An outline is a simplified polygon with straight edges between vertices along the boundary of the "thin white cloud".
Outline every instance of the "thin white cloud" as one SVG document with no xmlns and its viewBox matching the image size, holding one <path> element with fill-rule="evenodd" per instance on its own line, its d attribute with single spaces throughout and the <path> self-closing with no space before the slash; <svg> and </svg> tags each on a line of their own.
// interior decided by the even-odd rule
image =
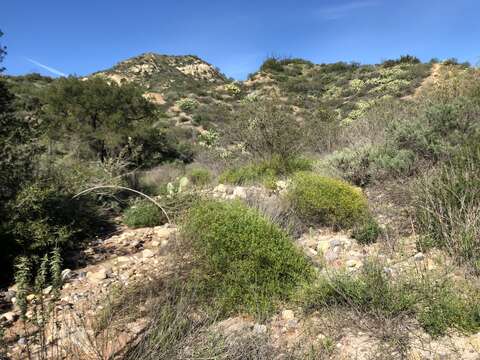
<svg viewBox="0 0 480 360">
<path fill-rule="evenodd" d="M 377 1 L 370 1 L 358 1 L 346 3 L 336 6 L 329 7 L 323 8 L 318 10 L 317 14 L 323 18 L 329 20 L 333 20 L 341 18 L 347 16 L 356 10 L 372 7 L 379 5 Z"/>
<path fill-rule="evenodd" d="M 39 66 L 39 67 L 52 73 L 61 76 L 66 76 L 68 75 L 56 69 L 41 63 L 35 60 L 25 57 L 26 60 L 35 65 Z"/>
</svg>

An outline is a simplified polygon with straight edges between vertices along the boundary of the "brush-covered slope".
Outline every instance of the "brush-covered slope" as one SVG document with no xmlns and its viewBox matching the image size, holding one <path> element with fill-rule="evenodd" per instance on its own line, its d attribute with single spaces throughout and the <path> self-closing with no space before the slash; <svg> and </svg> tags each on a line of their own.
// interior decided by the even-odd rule
<svg viewBox="0 0 480 360">
<path fill-rule="evenodd" d="M 245 85 L 262 93 L 273 90 L 279 93 L 287 101 L 301 109 L 312 109 L 320 106 L 324 106 L 337 112 L 342 120 L 351 121 L 359 117 L 369 108 L 382 99 L 392 97 L 402 98 L 413 93 L 415 90 L 430 73 L 432 67 L 431 63 L 424 64 L 414 57 L 404 56 L 397 60 L 389 60 L 377 65 L 365 65 L 341 62 L 329 64 L 315 64 L 302 59 L 286 59 L 280 60 L 273 58 L 267 59 L 262 65 L 259 71 L 250 76 Z"/>
<path fill-rule="evenodd" d="M 421 63 L 416 57 L 404 56 L 397 60 L 389 60 L 377 65 L 365 65 L 341 62 L 329 64 L 317 64 L 301 59 L 283 59 L 269 58 L 263 63 L 258 71 L 250 75 L 248 80 L 241 82 L 233 82 L 229 80 L 214 67 L 196 56 L 171 56 L 148 53 L 121 62 L 110 69 L 93 74 L 93 76 L 104 76 L 119 83 L 123 81 L 138 83 L 146 88 L 146 96 L 159 105 L 167 117 L 173 120 L 178 124 L 200 126 L 207 128 L 220 125 L 231 117 L 231 113 L 246 97 L 275 96 L 286 103 L 292 105 L 292 110 L 300 116 L 322 108 L 329 108 L 337 113 L 339 120 L 350 122 L 361 116 L 371 107 L 383 99 L 391 97 L 403 98 L 413 94 L 425 78 L 431 74 L 432 63 Z"/>
</svg>

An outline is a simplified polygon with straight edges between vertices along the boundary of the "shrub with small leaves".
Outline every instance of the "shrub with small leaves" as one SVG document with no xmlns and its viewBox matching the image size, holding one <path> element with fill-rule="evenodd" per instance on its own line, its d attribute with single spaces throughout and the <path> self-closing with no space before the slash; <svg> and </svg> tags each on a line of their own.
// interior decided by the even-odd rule
<svg viewBox="0 0 480 360">
<path fill-rule="evenodd" d="M 225 90 L 229 93 L 233 95 L 238 95 L 241 91 L 240 87 L 234 83 L 230 83 L 226 85 L 225 86 Z"/>
<path fill-rule="evenodd" d="M 199 104 L 197 100 L 190 98 L 184 98 L 177 101 L 176 104 L 182 111 L 189 112 L 193 111 Z"/>
<path fill-rule="evenodd" d="M 313 274 L 312 268 L 300 251 L 296 249 L 288 235 L 277 226 L 270 222 L 256 211 L 247 207 L 240 202 L 201 201 L 194 205 L 186 215 L 182 228 L 182 234 L 189 242 L 194 254 L 198 281 L 202 283 L 205 290 L 205 296 L 212 297 L 226 313 L 243 311 L 261 316 L 271 312 L 276 301 L 285 300 L 290 296 L 293 289 L 301 283 L 310 280 Z"/>
<path fill-rule="evenodd" d="M 340 228 L 351 228 L 356 225 L 361 224 L 370 217 L 367 201 L 361 190 L 341 180 L 329 178 L 317 175 L 311 172 L 300 172 L 294 175 L 291 185 L 289 189 L 288 196 L 297 212 L 305 221 Z"/>
<path fill-rule="evenodd" d="M 128 226 L 134 228 L 147 227 L 151 227 L 161 225 L 166 222 L 165 216 L 161 210 L 156 205 L 149 201 L 145 200 L 138 200 L 131 206 L 124 211 L 123 216 L 123 222 Z"/>
<path fill-rule="evenodd" d="M 357 240 L 358 243 L 363 244 L 370 244 L 376 241 L 382 232 L 381 228 L 377 222 L 373 217 L 369 216 L 366 220 L 354 226 L 352 233 L 352 237 Z"/>
</svg>

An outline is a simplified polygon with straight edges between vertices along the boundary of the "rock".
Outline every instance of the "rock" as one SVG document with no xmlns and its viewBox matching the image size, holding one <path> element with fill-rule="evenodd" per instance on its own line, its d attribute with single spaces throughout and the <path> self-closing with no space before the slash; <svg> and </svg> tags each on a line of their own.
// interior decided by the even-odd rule
<svg viewBox="0 0 480 360">
<path fill-rule="evenodd" d="M 313 256 L 311 257 L 317 256 L 318 252 L 311 248 L 307 248 L 307 250 L 306 251 L 308 256 Z"/>
<path fill-rule="evenodd" d="M 333 248 L 339 246 L 343 246 L 343 242 L 341 240 L 337 239 L 333 239 L 331 240 L 330 241 L 330 246 Z"/>
<path fill-rule="evenodd" d="M 95 284 L 97 284 L 103 280 L 107 279 L 108 275 L 108 273 L 107 269 L 103 268 L 101 268 L 97 271 L 93 272 L 89 272 L 87 273 L 87 277 L 89 281 Z"/>
<path fill-rule="evenodd" d="M 26 300 L 29 302 L 33 301 L 35 298 L 36 297 L 35 294 L 30 294 L 26 296 Z"/>
<path fill-rule="evenodd" d="M 117 263 L 126 263 L 130 262 L 131 258 L 130 258 L 126 256 L 119 256 L 115 259 Z"/>
<path fill-rule="evenodd" d="M 12 290 L 9 290 L 5 292 L 3 296 L 5 301 L 8 302 L 12 302 L 12 299 L 15 298 L 16 294 L 16 292 Z"/>
<path fill-rule="evenodd" d="M 242 187 L 236 186 L 233 191 L 233 195 L 234 197 L 242 199 L 246 199 L 247 198 L 247 194 L 246 190 Z"/>
<path fill-rule="evenodd" d="M 17 344 L 21 346 L 25 346 L 27 343 L 27 342 L 26 338 L 22 337 L 17 341 Z"/>
<path fill-rule="evenodd" d="M 221 184 L 217 185 L 214 189 L 214 192 L 220 193 L 224 193 L 224 195 L 227 191 L 226 192 L 227 187 L 223 184 Z"/>
<path fill-rule="evenodd" d="M 276 187 L 278 190 L 282 190 L 286 189 L 288 185 L 287 181 L 282 180 L 278 180 L 277 182 L 276 180 Z"/>
<path fill-rule="evenodd" d="M 153 235 L 158 238 L 168 238 L 172 232 L 172 229 L 168 227 L 160 226 L 158 226 L 153 229 L 154 234 Z"/>
<path fill-rule="evenodd" d="M 332 250 L 329 250 L 324 253 L 324 259 L 329 262 L 332 262 L 338 259 L 339 257 L 338 253 L 337 252 Z"/>
<path fill-rule="evenodd" d="M 265 334 L 267 332 L 267 328 L 266 325 L 260 324 L 255 324 L 253 328 L 253 332 L 256 334 Z"/>
<path fill-rule="evenodd" d="M 142 251 L 142 254 L 143 258 L 150 258 L 154 256 L 155 254 L 152 250 L 148 249 L 146 249 Z"/>
<path fill-rule="evenodd" d="M 391 267 L 383 267 L 383 270 L 386 275 L 391 276 L 392 276 L 394 271 L 393 270 Z"/>
<path fill-rule="evenodd" d="M 240 333 L 244 332 L 244 331 L 252 328 L 251 321 L 245 318 L 238 316 L 240 317 L 235 317 L 226 319 L 220 322 L 216 326 L 222 333 L 228 336 L 233 334 Z"/>
<path fill-rule="evenodd" d="M 53 286 L 49 285 L 51 286 L 49 286 L 46 288 L 42 290 L 42 292 L 45 296 L 46 295 L 50 294 L 53 288 Z"/>
<path fill-rule="evenodd" d="M 61 276 L 62 282 L 66 282 L 70 280 L 72 278 L 73 274 L 72 270 L 70 269 L 65 269 L 61 272 Z"/>
<path fill-rule="evenodd" d="M 10 323 L 15 321 L 18 317 L 18 315 L 14 312 L 9 312 L 2 314 L 0 317 L 1 318 L 5 319 L 6 321 Z"/>
<path fill-rule="evenodd" d="M 416 255 L 414 255 L 413 259 L 416 261 L 423 261 L 425 258 L 424 254 L 421 252 L 417 253 Z"/>
<path fill-rule="evenodd" d="M 297 328 L 298 326 L 298 320 L 296 319 L 290 319 L 289 321 L 288 319 L 287 326 L 289 328 Z"/>
<path fill-rule="evenodd" d="M 317 243 L 317 247 L 316 248 L 317 252 L 322 252 L 324 255 L 329 248 L 330 246 L 330 244 L 328 240 L 322 240 Z"/>
<path fill-rule="evenodd" d="M 295 317 L 294 312 L 291 310 L 283 310 L 281 316 L 283 320 L 293 320 Z"/>
<path fill-rule="evenodd" d="M 326 340 L 327 338 L 328 337 L 321 333 L 319 334 L 318 334 L 316 338 L 317 340 L 322 342 Z"/>
</svg>

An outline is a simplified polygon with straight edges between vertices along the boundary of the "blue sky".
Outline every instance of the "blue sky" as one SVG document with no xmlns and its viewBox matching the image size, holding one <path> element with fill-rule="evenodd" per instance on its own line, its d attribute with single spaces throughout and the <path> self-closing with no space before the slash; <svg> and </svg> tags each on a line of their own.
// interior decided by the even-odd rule
<svg viewBox="0 0 480 360">
<path fill-rule="evenodd" d="M 133 1 L 117 0 L 7 0 L 0 5 L 0 29 L 5 33 L 0 42 L 8 47 L 8 55 L 4 62 L 8 74 L 22 74 L 34 72 L 55 76 L 62 74 L 84 75 L 110 67 L 119 61 L 148 51 L 166 54 L 195 54 L 218 67 L 229 76 L 239 79 L 256 70 L 268 55 L 302 57 L 317 63 L 340 61 L 358 61 L 364 63 L 375 63 L 409 53 L 427 61 L 432 57 L 443 58 L 453 57 L 476 64 L 480 61 L 480 23 L 477 18 L 480 13 L 480 1 L 476 0 L 287 0 L 205 0 L 137 0 Z"/>
</svg>

